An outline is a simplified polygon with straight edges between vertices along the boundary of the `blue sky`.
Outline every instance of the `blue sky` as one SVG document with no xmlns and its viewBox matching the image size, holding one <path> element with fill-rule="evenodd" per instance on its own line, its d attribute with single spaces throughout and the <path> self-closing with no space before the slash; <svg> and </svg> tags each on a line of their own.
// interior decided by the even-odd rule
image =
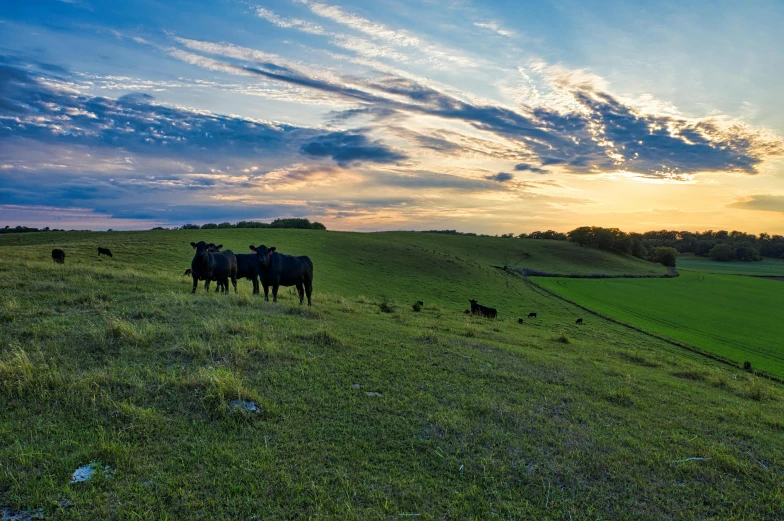
<svg viewBox="0 0 784 521">
<path fill-rule="evenodd" d="M 733 228 L 784 234 L 784 110 L 777 96 L 783 78 L 784 48 L 778 41 L 784 10 L 780 2 L 587 2 L 431 2 L 213 1 L 209 2 L 59 0 L 32 2 L 13 1 L 0 4 L 0 224 L 105 229 L 304 216 L 324 222 L 331 229 L 361 230 L 454 228 L 491 234 L 595 224 L 631 230 Z"/>
</svg>

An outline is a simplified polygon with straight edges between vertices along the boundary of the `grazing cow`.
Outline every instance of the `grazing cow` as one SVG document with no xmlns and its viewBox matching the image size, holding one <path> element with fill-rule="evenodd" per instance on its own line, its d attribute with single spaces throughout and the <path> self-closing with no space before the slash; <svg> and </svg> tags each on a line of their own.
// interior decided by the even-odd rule
<svg viewBox="0 0 784 521">
<path fill-rule="evenodd" d="M 424 307 L 424 305 L 423 301 L 420 300 L 415 303 L 419 305 L 419 306 Z"/>
<path fill-rule="evenodd" d="M 57 248 L 52 250 L 52 258 L 55 263 L 57 263 L 64 264 L 65 256 L 65 254 L 63 250 Z"/>
<path fill-rule="evenodd" d="M 533 312 L 532 312 L 528 314 L 528 318 L 537 318 L 537 313 Z"/>
<path fill-rule="evenodd" d="M 575 323 L 578 324 L 583 324 L 583 320 L 582 318 L 578 318 Z"/>
<path fill-rule="evenodd" d="M 103 255 L 101 254 L 106 255 L 110 257 L 114 257 L 113 256 L 111 252 L 110 249 L 106 248 L 98 247 L 98 256 Z"/>
<path fill-rule="evenodd" d="M 496 318 L 497 314 L 497 309 L 484 306 L 478 304 L 476 300 L 469 300 L 471 307 L 471 313 L 476 315 L 480 315 L 489 318 Z"/>
<path fill-rule="evenodd" d="M 210 281 L 214 280 L 223 285 L 228 294 L 228 282 L 230 278 L 237 293 L 236 281 L 237 267 L 236 256 L 229 250 L 222 252 L 212 250 L 213 245 L 201 241 L 198 243 L 190 243 L 196 252 L 192 261 L 191 272 L 193 279 L 193 288 L 192 293 L 196 292 L 197 286 L 199 280 L 205 280 L 205 290 L 208 291 Z"/>
<path fill-rule="evenodd" d="M 311 299 L 313 275 L 313 262 L 306 256 L 294 256 L 278 253 L 275 247 L 268 248 L 263 245 L 255 247 L 251 244 L 250 249 L 255 252 L 259 269 L 259 274 L 265 295 L 265 301 L 268 301 L 268 288 L 272 285 L 273 302 L 277 302 L 277 294 L 279 286 L 296 286 L 300 299 L 302 305 L 306 293 L 309 307 L 311 304 Z"/>
<path fill-rule="evenodd" d="M 183 276 L 186 276 L 191 275 L 193 269 L 189 268 L 187 269 L 186 269 Z"/>
<path fill-rule="evenodd" d="M 519 318 L 518 321 L 519 324 L 523 324 L 524 322 L 523 318 Z"/>
<path fill-rule="evenodd" d="M 234 254 L 237 261 L 237 279 L 244 278 L 251 281 L 253 285 L 253 294 L 259 294 L 259 265 L 255 254 Z M 222 245 L 217 245 L 210 244 L 210 252 L 221 252 Z M 216 283 L 216 292 L 222 289 L 228 290 L 228 288 L 224 288 L 221 282 Z M 225 250 L 228 252 L 231 250 Z"/>
</svg>

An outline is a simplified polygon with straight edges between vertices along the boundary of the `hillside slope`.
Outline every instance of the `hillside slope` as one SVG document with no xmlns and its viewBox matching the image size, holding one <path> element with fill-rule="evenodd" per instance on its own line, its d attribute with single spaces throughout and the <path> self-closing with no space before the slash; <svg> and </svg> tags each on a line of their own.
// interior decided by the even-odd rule
<svg viewBox="0 0 784 521">
<path fill-rule="evenodd" d="M 0 246 L 0 417 L 0 511 L 42 508 L 48 519 L 399 519 L 414 516 L 423 519 L 781 519 L 784 515 L 784 447 L 784 392 L 758 378 L 718 366 L 626 328 L 587 316 L 584 327 L 573 324 L 583 311 L 541 293 L 524 281 L 444 249 L 449 241 L 423 245 L 387 240 L 376 246 L 353 234 L 317 235 L 312 232 L 281 231 L 265 236 L 282 250 L 313 255 L 317 276 L 313 308 L 300 307 L 287 290 L 278 304 L 265 303 L 243 282 L 238 295 L 190 294 L 189 281 L 180 275 L 190 260 L 189 235 L 168 232 L 115 234 L 87 234 L 83 242 L 66 244 L 66 265 L 55 265 L 48 256 L 52 245 Z M 463 299 L 475 294 L 499 307 L 500 319 L 493 321 L 462 315 Z M 94 461 L 114 470 L 85 483 L 70 484 L 74 469 Z M 245 414 L 230 404 L 235 399 L 253 400 L 262 412 Z M 99 243 L 115 250 L 115 259 L 96 258 L 90 250 Z M 250 237 L 240 234 L 226 245 L 236 249 Z M 417 314 L 409 305 L 418 296 L 426 306 Z M 527 310 L 539 312 L 539 318 L 516 321 Z M 388 295 L 390 312 L 381 312 L 382 295 Z"/>
</svg>

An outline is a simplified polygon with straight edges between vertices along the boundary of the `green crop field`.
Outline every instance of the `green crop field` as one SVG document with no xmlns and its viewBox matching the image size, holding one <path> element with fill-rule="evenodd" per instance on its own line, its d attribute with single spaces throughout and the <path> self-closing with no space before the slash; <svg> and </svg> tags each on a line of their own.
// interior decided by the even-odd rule
<svg viewBox="0 0 784 521">
<path fill-rule="evenodd" d="M 599 280 L 544 278 L 536 279 L 539 284 L 573 301 L 617 319 L 703 349 L 740 363 L 750 361 L 752 366 L 780 377 L 784 376 L 784 323 L 781 319 L 784 308 L 784 284 L 778 281 L 728 275 L 718 275 L 684 271 L 680 277 L 671 279 L 621 279 Z"/>
<path fill-rule="evenodd" d="M 765 258 L 761 261 L 749 262 L 720 262 L 705 258 L 692 255 L 685 255 L 678 258 L 677 263 L 678 268 L 708 273 L 742 275 L 780 277 L 784 277 L 784 260 Z"/>
<path fill-rule="evenodd" d="M 784 519 L 784 391 L 766 380 L 698 356 L 644 334 L 585 313 L 516 276 L 491 267 L 525 257 L 526 267 L 562 273 L 662 273 L 660 267 L 563 243 L 406 233 L 363 234 L 288 230 L 217 230 L 108 233 L 41 233 L 0 236 L 0 512 L 26 510 L 49 519 L 643 519 Z M 315 267 L 313 307 L 299 306 L 289 288 L 275 305 L 251 294 L 250 282 L 239 281 L 239 294 L 190 293 L 190 280 L 182 275 L 193 254 L 188 242 L 201 239 L 222 243 L 239 253 L 261 242 L 285 252 L 311 255 Z M 497 321 L 463 315 L 469 297 L 499 309 Z M 82 483 L 70 483 L 74 470 L 92 462 L 109 469 Z M 54 265 L 49 255 L 54 246 L 66 251 L 66 264 Z M 240 411 L 233 400 L 253 401 L 260 412 Z M 96 257 L 98 245 L 111 248 L 115 258 Z M 416 313 L 409 304 L 423 299 L 425 307 Z"/>
</svg>

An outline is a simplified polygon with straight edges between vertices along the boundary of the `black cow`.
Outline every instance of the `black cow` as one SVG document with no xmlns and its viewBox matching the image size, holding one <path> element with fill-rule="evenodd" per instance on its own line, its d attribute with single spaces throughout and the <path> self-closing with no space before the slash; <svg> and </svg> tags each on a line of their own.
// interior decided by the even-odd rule
<svg viewBox="0 0 784 521">
<path fill-rule="evenodd" d="M 518 321 L 519 324 L 523 324 L 524 322 L 523 318 L 519 318 Z"/>
<path fill-rule="evenodd" d="M 533 312 L 532 312 L 528 314 L 528 318 L 537 318 L 537 313 Z"/>
<path fill-rule="evenodd" d="M 255 252 L 259 269 L 259 275 L 265 294 L 265 300 L 268 301 L 268 288 L 272 285 L 273 302 L 277 302 L 277 294 L 279 286 L 296 286 L 300 299 L 301 305 L 306 294 L 309 305 L 311 305 L 311 299 L 313 275 L 313 262 L 306 256 L 294 256 L 278 253 L 275 247 L 266 248 L 263 244 L 256 248 L 251 244 L 250 249 Z"/>
<path fill-rule="evenodd" d="M 191 274 L 193 269 L 189 268 L 187 269 L 186 269 L 183 275 L 184 276 L 192 275 Z"/>
<path fill-rule="evenodd" d="M 197 251 L 192 261 L 191 272 L 193 279 L 193 288 L 192 293 L 196 292 L 197 286 L 199 280 L 205 280 L 205 290 L 208 291 L 210 281 L 215 280 L 225 288 L 228 294 L 228 282 L 230 278 L 237 293 L 236 277 L 237 271 L 237 261 L 235 255 L 229 250 L 222 252 L 212 250 L 213 245 L 201 241 L 198 243 L 191 242 L 191 246 Z"/>
<path fill-rule="evenodd" d="M 65 256 L 65 254 L 63 250 L 57 248 L 52 250 L 52 258 L 55 263 L 57 263 L 64 264 Z"/>
<path fill-rule="evenodd" d="M 578 324 L 583 324 L 583 320 L 582 318 L 578 318 L 575 323 Z"/>
<path fill-rule="evenodd" d="M 480 315 L 489 318 L 496 318 L 497 314 L 497 309 L 484 306 L 478 304 L 476 300 L 470 300 L 471 308 L 471 313 L 476 315 Z"/>
<path fill-rule="evenodd" d="M 98 247 L 98 256 L 103 255 L 101 254 L 106 255 L 110 257 L 114 257 L 113 256 L 111 252 L 110 249 L 106 248 Z"/>
</svg>

